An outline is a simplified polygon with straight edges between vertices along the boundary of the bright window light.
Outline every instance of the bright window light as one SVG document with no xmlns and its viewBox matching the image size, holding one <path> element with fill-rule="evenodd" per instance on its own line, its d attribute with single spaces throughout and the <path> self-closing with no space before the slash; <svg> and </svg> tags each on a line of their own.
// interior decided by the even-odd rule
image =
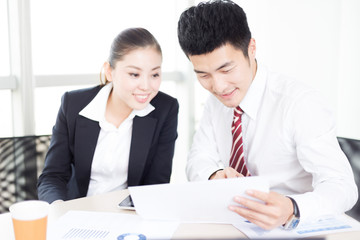
<svg viewBox="0 0 360 240">
<path fill-rule="evenodd" d="M 11 90 L 0 90 L 0 103 L 4 103 L 0 105 L 0 110 L 1 114 L 0 123 L 0 137 L 9 137 L 13 136 L 12 127 L 13 127 L 12 123 L 12 119 L 11 102 L 12 102 L 11 97 Z"/>
<path fill-rule="evenodd" d="M 177 5 L 185 5 L 187 1 L 178 1 L 158 0 L 154 1 L 142 0 L 123 1 L 113 0 L 79 0 L 75 1 L 69 0 L 58 1 L 50 0 L 31 1 L 31 14 L 33 54 L 33 67 L 35 75 L 44 74 L 53 74 L 96 73 L 100 72 L 103 62 L 107 60 L 109 50 L 113 39 L 124 29 L 131 27 L 143 27 L 149 30 L 159 42 L 162 48 L 164 57 L 163 66 L 163 71 L 174 71 L 177 67 L 177 55 L 181 51 L 177 41 L 177 24 L 178 16 L 183 9 Z"/>
<path fill-rule="evenodd" d="M 0 0 L 0 52 L 0 76 L 5 76 L 9 75 L 10 71 L 9 62 L 9 44 L 8 39 L 9 41 L 8 34 L 8 28 L 7 1 L 5 0 Z"/>
</svg>

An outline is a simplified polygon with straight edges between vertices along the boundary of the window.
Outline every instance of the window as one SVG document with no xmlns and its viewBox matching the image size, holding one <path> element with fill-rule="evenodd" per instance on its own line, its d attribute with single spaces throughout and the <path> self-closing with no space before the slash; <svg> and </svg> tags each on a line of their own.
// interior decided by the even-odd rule
<svg viewBox="0 0 360 240">
<path fill-rule="evenodd" d="M 177 54 L 181 51 L 177 41 L 177 24 L 178 16 L 185 7 L 186 1 L 177 1 L 159 0 L 155 1 L 141 0 L 132 1 L 102 0 L 93 1 L 81 0 L 74 1 L 70 0 L 56 1 L 48 0 L 31 1 L 31 13 L 33 56 L 34 75 L 50 74 L 99 73 L 103 63 L 107 59 L 112 41 L 121 30 L 131 27 L 143 27 L 149 30 L 157 39 L 162 47 L 164 56 L 163 71 L 172 71 L 177 69 Z M 179 5 L 183 3 L 184 7 L 177 11 Z"/>
<path fill-rule="evenodd" d="M 12 104 L 11 95 L 11 90 L 0 90 L 0 104 L 0 112 L 2 117 L 0 117 L 0 137 L 8 137 L 13 135 L 12 128 L 13 128 L 12 119 L 12 113 L 11 108 Z"/>
<path fill-rule="evenodd" d="M 8 34 L 8 28 L 7 1 L 5 0 L 0 0 L 0 52 L 0 76 L 8 76 L 10 72 L 9 59 L 9 44 L 8 39 L 9 41 Z"/>
</svg>

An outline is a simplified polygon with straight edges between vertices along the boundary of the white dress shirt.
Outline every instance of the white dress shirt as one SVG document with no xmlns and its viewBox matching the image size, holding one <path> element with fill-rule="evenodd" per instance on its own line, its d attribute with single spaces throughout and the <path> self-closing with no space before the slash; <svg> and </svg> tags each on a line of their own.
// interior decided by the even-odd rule
<svg viewBox="0 0 360 240">
<path fill-rule="evenodd" d="M 127 187 L 128 165 L 132 132 L 133 120 L 134 116 L 145 116 L 154 110 L 155 108 L 150 104 L 142 110 L 133 110 L 130 114 L 121 124 L 118 128 L 105 119 L 105 113 L 107 101 L 112 88 L 112 83 L 109 83 L 101 89 L 97 95 L 79 114 L 94 121 L 98 121 L 101 129 L 100 131 L 95 150 L 91 168 L 91 174 L 87 196 L 128 188 Z"/>
<path fill-rule="evenodd" d="M 246 95 L 240 104 L 241 109 L 245 112 L 242 116 L 244 150 L 246 165 L 252 176 L 264 176 L 270 181 L 270 190 L 293 197 L 298 204 L 302 220 L 312 216 L 341 213 L 350 209 L 356 202 L 358 197 L 357 190 L 351 167 L 346 157 L 340 148 L 336 136 L 335 122 L 333 114 L 316 91 L 299 82 L 282 75 L 270 72 L 264 67 L 258 65 L 257 73 Z M 211 95 L 205 105 L 203 116 L 198 129 L 194 137 L 193 144 L 189 154 L 186 170 L 189 181 L 207 180 L 214 171 L 228 167 L 232 142 L 231 127 L 233 116 L 233 108 L 228 108 Z"/>
</svg>

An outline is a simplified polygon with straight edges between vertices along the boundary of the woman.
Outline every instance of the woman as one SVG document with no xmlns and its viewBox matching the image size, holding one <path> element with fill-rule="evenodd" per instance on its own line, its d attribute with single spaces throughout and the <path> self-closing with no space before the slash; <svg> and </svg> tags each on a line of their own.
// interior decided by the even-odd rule
<svg viewBox="0 0 360 240">
<path fill-rule="evenodd" d="M 120 33 L 113 41 L 108 62 L 104 62 L 105 84 L 91 88 L 68 92 L 63 95 L 61 105 L 53 131 L 51 142 L 46 158 L 44 169 L 38 180 L 38 198 L 50 203 L 57 200 L 65 200 L 128 188 L 128 186 L 164 183 L 170 182 L 172 162 L 177 131 L 178 104 L 177 100 L 159 91 L 161 80 L 161 72 L 162 54 L 160 46 L 151 33 L 142 28 L 130 28 Z"/>
</svg>

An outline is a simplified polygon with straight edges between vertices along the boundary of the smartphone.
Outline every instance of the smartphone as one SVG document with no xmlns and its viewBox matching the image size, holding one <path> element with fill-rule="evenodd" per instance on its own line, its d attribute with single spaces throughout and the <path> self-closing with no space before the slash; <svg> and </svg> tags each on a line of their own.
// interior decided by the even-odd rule
<svg viewBox="0 0 360 240">
<path fill-rule="evenodd" d="M 131 210 L 135 210 L 135 207 L 133 203 L 132 199 L 130 195 L 127 196 L 127 197 L 118 204 L 118 207 L 121 209 Z"/>
</svg>

